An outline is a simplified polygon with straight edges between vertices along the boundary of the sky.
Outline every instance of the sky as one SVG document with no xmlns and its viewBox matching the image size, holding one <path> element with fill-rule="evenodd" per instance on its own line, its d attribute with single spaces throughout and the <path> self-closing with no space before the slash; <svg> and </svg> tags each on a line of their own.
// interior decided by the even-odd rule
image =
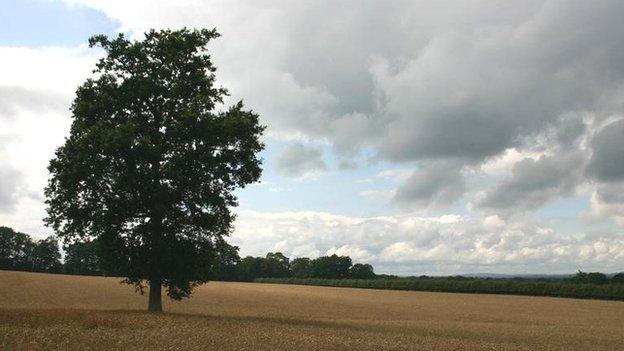
<svg viewBox="0 0 624 351">
<path fill-rule="evenodd" d="M 216 28 L 223 36 L 209 45 L 219 83 L 230 90 L 229 105 L 239 100 L 259 114 L 266 128 L 262 181 L 237 191 L 241 205 L 234 210 L 238 216 L 230 242 L 240 247 L 241 255 L 260 255 L 277 250 L 291 257 L 314 257 L 336 253 L 373 265 L 378 273 L 410 274 L 513 273 L 571 273 L 577 270 L 611 272 L 624 271 L 624 40 L 624 1 L 413 1 L 317 1 L 0 0 L 0 223 L 41 238 L 54 233 L 41 222 L 45 214 L 43 189 L 48 178 L 47 164 L 68 133 L 71 122 L 70 106 L 76 87 L 89 77 L 102 50 L 87 48 L 90 35 L 122 33 L 137 40 L 149 29 Z"/>
</svg>

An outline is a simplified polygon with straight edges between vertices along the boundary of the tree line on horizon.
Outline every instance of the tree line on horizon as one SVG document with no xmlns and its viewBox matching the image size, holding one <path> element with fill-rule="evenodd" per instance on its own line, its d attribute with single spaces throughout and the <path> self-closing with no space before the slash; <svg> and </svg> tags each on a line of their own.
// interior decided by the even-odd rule
<svg viewBox="0 0 624 351">
<path fill-rule="evenodd" d="M 216 256 L 210 260 L 211 264 L 205 271 L 210 273 L 204 279 L 228 281 L 253 281 L 259 278 L 311 278 L 334 279 L 372 279 L 377 277 L 371 264 L 353 263 L 350 257 L 337 255 L 323 256 L 313 259 L 305 257 L 290 259 L 280 252 L 269 252 L 263 257 L 248 256 L 241 258 L 239 254 L 239 248 L 223 242 Z M 101 248 L 97 240 L 75 243 L 64 246 L 65 256 L 62 262 L 57 238 L 52 236 L 39 240 L 34 240 L 27 234 L 15 231 L 8 227 L 0 227 L 0 269 L 26 271 L 83 275 L 123 276 L 113 267 L 103 267 L 99 257 Z"/>
<path fill-rule="evenodd" d="M 509 278 L 470 278 L 461 276 L 443 277 L 431 277 L 426 275 L 407 277 L 383 274 L 376 274 L 372 265 L 352 262 L 350 257 L 337 255 L 323 256 L 313 259 L 305 257 L 291 259 L 279 252 L 269 252 L 263 257 L 246 256 L 240 257 L 238 247 L 222 242 L 216 256 L 206 262 L 212 262 L 206 270 L 206 280 L 253 282 L 258 279 L 274 278 L 283 279 L 329 279 L 333 280 L 352 279 L 364 280 L 377 279 L 403 279 L 426 280 L 436 279 L 465 280 L 510 280 Z M 45 239 L 35 240 L 27 234 L 16 231 L 8 227 L 0 226 L 0 270 L 11 270 L 82 275 L 124 276 L 111 267 L 103 267 L 99 255 L 100 248 L 97 241 L 77 242 L 63 247 L 65 255 L 63 261 L 58 242 L 56 236 L 49 236 Z M 611 283 L 624 283 L 624 272 L 609 276 L 603 273 L 578 271 L 575 275 L 563 280 L 570 283 L 601 285 Z M 548 279 L 531 279 L 513 278 L 511 280 L 550 280 Z"/>
</svg>

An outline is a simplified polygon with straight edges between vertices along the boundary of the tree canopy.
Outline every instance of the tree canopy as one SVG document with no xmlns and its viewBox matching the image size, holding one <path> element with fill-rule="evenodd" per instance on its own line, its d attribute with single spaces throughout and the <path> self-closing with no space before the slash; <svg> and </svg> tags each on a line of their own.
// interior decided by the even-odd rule
<svg viewBox="0 0 624 351">
<path fill-rule="evenodd" d="M 51 177 L 45 191 L 48 215 L 46 221 L 66 244 L 97 239 L 100 247 L 102 269 L 116 271 L 143 293 L 146 281 L 150 287 L 150 310 L 161 310 L 160 293 L 161 285 L 166 287 L 169 298 L 179 299 L 189 296 L 193 287 L 207 281 L 222 238 L 230 233 L 234 216 L 229 209 L 238 204 L 233 190 L 259 180 L 262 160 L 257 155 L 264 148 L 260 138 L 264 129 L 255 113 L 244 109 L 242 102 L 221 109 L 227 90 L 215 84 L 215 67 L 206 51 L 208 43 L 220 35 L 214 30 L 180 30 L 149 31 L 141 41 L 130 41 L 122 34 L 112 39 L 102 35 L 91 37 L 89 44 L 104 49 L 105 55 L 97 64 L 94 76 L 79 87 L 71 109 L 73 120 L 69 136 L 57 151 L 49 166 Z"/>
<path fill-rule="evenodd" d="M 100 268 L 100 264 L 98 248 L 98 240 L 93 241 L 77 242 L 65 247 L 65 264 L 64 269 L 66 273 L 82 275 L 98 275 L 101 273 Z"/>
<path fill-rule="evenodd" d="M 340 256 L 333 254 L 334 255 L 320 257 L 312 261 L 311 268 L 312 277 L 317 277 L 333 279 L 341 279 L 349 277 L 349 269 L 351 268 L 352 262 L 351 258 L 347 256 Z"/>
<path fill-rule="evenodd" d="M 371 279 L 375 278 L 375 275 L 373 266 L 369 264 L 365 264 L 357 263 L 355 264 L 349 268 L 349 277 L 355 279 Z"/>
<path fill-rule="evenodd" d="M 61 268 L 61 255 L 58 248 L 58 243 L 55 237 L 51 236 L 41 240 L 34 240 L 28 235 L 24 233 L 14 231 L 12 228 L 0 226 L 0 269 L 29 271 L 42 272 L 49 272 L 53 273 L 60 272 Z"/>
</svg>

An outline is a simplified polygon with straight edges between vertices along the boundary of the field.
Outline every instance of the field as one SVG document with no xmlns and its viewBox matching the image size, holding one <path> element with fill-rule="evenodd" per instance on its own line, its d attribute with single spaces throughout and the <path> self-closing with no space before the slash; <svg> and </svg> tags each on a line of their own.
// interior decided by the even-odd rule
<svg viewBox="0 0 624 351">
<path fill-rule="evenodd" d="M 243 283 L 211 282 L 198 289 L 191 299 L 181 302 L 165 302 L 166 313 L 160 315 L 143 312 L 147 298 L 135 293 L 131 286 L 119 284 L 119 279 L 0 271 L 0 350 L 45 349 L 81 350 L 138 349 L 193 350 L 208 349 L 231 350 L 335 350 L 344 349 L 367 350 L 391 349 L 428 350 L 624 350 L 624 302 L 494 295 L 462 294 Z"/>
</svg>

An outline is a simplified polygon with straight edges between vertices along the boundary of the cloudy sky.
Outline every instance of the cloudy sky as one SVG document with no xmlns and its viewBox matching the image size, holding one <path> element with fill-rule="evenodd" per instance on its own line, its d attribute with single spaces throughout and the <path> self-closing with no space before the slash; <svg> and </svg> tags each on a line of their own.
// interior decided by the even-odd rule
<svg viewBox="0 0 624 351">
<path fill-rule="evenodd" d="M 344 254 L 374 265 L 377 271 L 401 274 L 508 273 L 565 273 L 579 270 L 624 271 L 624 5 L 623 1 L 251 1 L 1 0 L 0 11 L 0 223 L 42 238 L 52 232 L 40 221 L 45 213 L 42 190 L 48 177 L 46 166 L 56 147 L 61 145 L 72 121 L 68 110 L 76 87 L 88 77 L 101 51 L 86 46 L 88 36 L 121 32 L 138 39 L 149 28 L 216 27 L 223 36 L 210 46 L 220 83 L 231 91 L 231 102 L 240 99 L 259 114 L 267 129 L 262 182 L 239 191 L 238 221 L 231 242 L 240 246 L 242 255 L 281 251 L 292 257 Z"/>
</svg>

